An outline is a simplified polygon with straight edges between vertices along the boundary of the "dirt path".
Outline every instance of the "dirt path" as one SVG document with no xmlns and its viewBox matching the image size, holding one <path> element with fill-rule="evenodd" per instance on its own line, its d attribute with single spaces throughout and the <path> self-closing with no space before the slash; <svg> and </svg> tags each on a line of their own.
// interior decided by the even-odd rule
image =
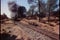
<svg viewBox="0 0 60 40">
<path fill-rule="evenodd" d="M 26 22 L 26 23 L 23 23 L 23 22 L 16 22 L 17 25 L 14 25 L 12 22 L 7 22 L 7 24 L 5 24 L 5 26 L 2 25 L 2 28 L 4 28 L 8 32 L 10 31 L 11 33 L 9 33 L 14 35 L 14 34 L 18 36 L 17 38 L 20 38 L 23 37 L 26 38 L 26 39 L 23 40 L 59 40 L 59 36 L 57 34 L 51 33 L 52 32 L 46 31 L 46 30 L 42 30 L 40 27 L 31 25 Z M 19 35 L 21 35 L 19 36 Z M 20 37 L 20 36 L 22 36 Z M 9 24 L 8 24 L 9 23 Z M 11 31 L 10 30 L 11 30 Z M 28 39 L 29 38 L 29 39 Z"/>
<path fill-rule="evenodd" d="M 23 30 L 29 34 L 32 40 L 59 40 L 58 37 L 59 36 L 55 34 L 53 35 L 48 32 L 44 31 L 45 30 L 36 29 L 36 27 L 31 25 L 25 25 L 22 23 L 17 23 L 17 25 L 21 27 Z M 47 34 L 47 35 L 46 36 L 46 34 Z"/>
</svg>

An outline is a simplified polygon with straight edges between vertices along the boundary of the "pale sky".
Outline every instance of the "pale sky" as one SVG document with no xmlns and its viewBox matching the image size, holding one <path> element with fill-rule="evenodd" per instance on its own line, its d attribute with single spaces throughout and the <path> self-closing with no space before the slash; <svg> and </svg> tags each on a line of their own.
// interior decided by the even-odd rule
<svg viewBox="0 0 60 40">
<path fill-rule="evenodd" d="M 10 19 L 10 13 L 8 9 L 8 1 L 15 1 L 18 5 L 25 6 L 27 10 L 29 9 L 29 5 L 27 1 L 28 0 L 1 0 L 1 14 L 5 13 Z M 47 1 L 45 0 L 44 0 L 45 2 Z M 58 1 L 57 3 L 59 3 Z"/>
<path fill-rule="evenodd" d="M 8 3 L 7 5 L 8 1 L 15 1 L 18 5 L 25 6 L 27 10 L 29 9 L 29 5 L 27 1 L 28 0 L 1 0 L 1 14 L 5 13 L 10 19 L 10 13 L 8 9 Z"/>
</svg>

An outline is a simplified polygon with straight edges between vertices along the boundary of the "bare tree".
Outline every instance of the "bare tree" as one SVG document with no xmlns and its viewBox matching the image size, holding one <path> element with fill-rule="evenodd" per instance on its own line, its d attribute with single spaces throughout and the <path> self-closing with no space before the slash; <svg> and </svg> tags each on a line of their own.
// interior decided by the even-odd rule
<svg viewBox="0 0 60 40">
<path fill-rule="evenodd" d="M 36 6 L 37 8 L 38 6 L 39 16 L 41 13 L 41 9 L 42 11 L 46 8 L 45 7 L 44 8 L 45 4 L 43 4 L 41 0 L 28 0 L 29 5 L 30 4 L 34 4 L 35 2 Z M 40 20 L 40 15 L 39 17 L 39 22 Z M 34 10 L 34 7 L 33 8 Z M 32 11 L 33 11 L 33 10 L 32 9 Z"/>
<path fill-rule="evenodd" d="M 31 4 L 36 3 L 36 7 L 38 7 L 39 15 L 40 15 L 39 20 L 40 22 L 41 12 L 46 13 L 48 18 L 48 22 L 49 22 L 50 16 L 50 12 L 51 12 L 55 9 L 56 9 L 58 5 L 56 4 L 58 0 L 47 0 L 47 3 L 46 3 L 42 0 L 28 0 L 28 3 Z"/>
<path fill-rule="evenodd" d="M 57 9 L 57 3 L 56 5 L 57 1 L 58 0 L 48 0 L 47 3 L 47 9 L 46 7 L 47 11 L 48 16 L 47 14 L 48 18 L 48 23 L 50 19 L 50 12 L 52 12 L 56 7 Z"/>
</svg>

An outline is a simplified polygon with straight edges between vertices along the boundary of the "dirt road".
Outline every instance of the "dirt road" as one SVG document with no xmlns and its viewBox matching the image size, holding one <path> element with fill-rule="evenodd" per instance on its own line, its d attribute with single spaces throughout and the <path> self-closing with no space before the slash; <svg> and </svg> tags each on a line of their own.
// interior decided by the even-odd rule
<svg viewBox="0 0 60 40">
<path fill-rule="evenodd" d="M 59 40 L 59 36 L 57 34 L 51 33 L 47 31 L 41 29 L 31 25 L 26 25 L 22 23 L 16 23 L 19 27 L 20 25 L 20 29 L 21 28 L 30 35 L 31 39 L 34 40 Z"/>
<path fill-rule="evenodd" d="M 23 23 L 23 22 L 16 22 L 17 25 L 14 25 L 13 23 L 10 23 L 8 22 L 7 24 L 4 24 L 1 26 L 1 28 L 5 29 L 5 33 L 7 31 L 7 33 L 18 36 L 17 38 L 20 38 L 24 36 L 24 38 L 26 38 L 26 39 L 23 40 L 59 40 L 59 36 L 57 34 L 45 30 L 43 30 L 39 27 L 38 26 L 34 26 L 29 24 L 31 24 Z M 29 39 L 27 39 L 28 37 Z M 9 23 L 9 24 L 8 23 Z M 4 25 L 5 25 L 5 26 Z M 3 30 L 4 31 L 4 30 Z M 10 33 L 9 33 L 10 32 Z M 27 38 L 26 37 L 27 37 Z M 12 40 L 12 39 L 11 40 Z"/>
</svg>

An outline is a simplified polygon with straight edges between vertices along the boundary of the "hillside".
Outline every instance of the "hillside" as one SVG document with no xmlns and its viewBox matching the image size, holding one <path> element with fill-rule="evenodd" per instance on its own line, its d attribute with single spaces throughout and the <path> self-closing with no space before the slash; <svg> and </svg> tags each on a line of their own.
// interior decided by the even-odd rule
<svg viewBox="0 0 60 40">
<path fill-rule="evenodd" d="M 22 19 L 21 21 L 19 21 L 19 23 L 24 23 L 22 25 L 25 24 L 25 25 L 32 25 L 32 27 L 35 26 L 35 28 L 42 29 L 42 30 L 45 30 L 50 32 L 59 35 L 59 18 L 58 17 L 55 18 L 55 17 L 51 17 L 50 20 L 49 24 L 47 23 L 47 17 L 41 19 L 40 22 L 38 20 L 35 20 L 35 19 L 26 19 L 26 18 Z M 25 30 L 20 28 L 18 25 L 15 25 L 11 20 L 6 20 L 3 23 L 1 23 L 1 27 L 0 28 L 1 28 L 0 35 L 2 34 L 3 36 L 5 33 L 6 35 L 8 34 L 8 35 L 10 35 L 10 38 L 7 38 L 12 40 L 13 39 L 13 40 L 15 39 L 15 40 L 20 40 L 21 39 L 21 40 L 28 40 L 29 39 L 31 40 L 30 36 L 31 37 L 31 35 L 27 34 L 27 32 L 24 31 Z M 13 36 L 16 38 L 13 38 Z M 28 27 L 28 26 L 27 26 Z M 28 29 L 29 30 L 29 29 Z M 12 37 L 12 38 L 11 38 Z"/>
</svg>

